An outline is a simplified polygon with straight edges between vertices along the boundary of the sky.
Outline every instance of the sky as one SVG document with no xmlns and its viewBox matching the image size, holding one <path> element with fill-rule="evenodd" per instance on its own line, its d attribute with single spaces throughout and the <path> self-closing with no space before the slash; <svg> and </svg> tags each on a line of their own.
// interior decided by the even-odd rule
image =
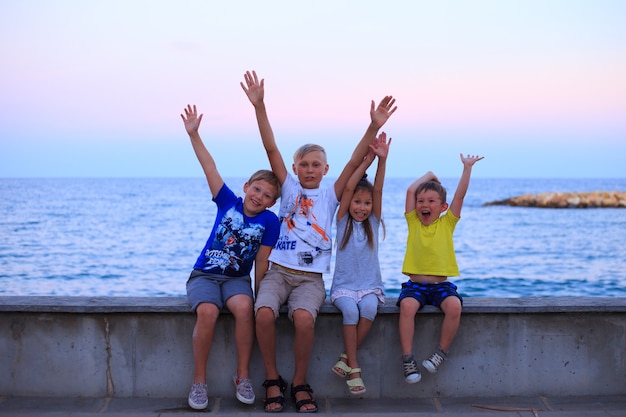
<svg viewBox="0 0 626 417">
<path fill-rule="evenodd" d="M 223 177 L 246 177 L 255 170 L 269 167 L 258 132 L 253 109 L 239 84 L 246 70 L 255 70 L 265 81 L 265 100 L 276 140 L 288 165 L 297 146 L 314 142 L 326 147 L 330 165 L 329 178 L 337 177 L 368 124 L 370 103 L 391 94 L 399 107 L 382 130 L 393 138 L 386 170 L 389 177 L 417 177 L 430 170 L 442 178 L 461 175 L 460 153 L 486 156 L 474 166 L 472 176 L 488 178 L 626 178 L 626 1 L 618 0 L 411 0 L 305 0 L 229 1 L 189 0 L 184 2 L 153 0 L 0 0 L 0 177 L 199 177 L 203 175 L 179 116 L 188 103 L 196 104 L 203 117 L 200 133 Z"/>
</svg>

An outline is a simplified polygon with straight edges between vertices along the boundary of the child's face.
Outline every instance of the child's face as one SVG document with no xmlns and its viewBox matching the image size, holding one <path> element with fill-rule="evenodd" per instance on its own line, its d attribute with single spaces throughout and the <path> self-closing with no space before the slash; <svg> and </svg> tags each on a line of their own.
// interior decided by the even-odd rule
<svg viewBox="0 0 626 417">
<path fill-rule="evenodd" d="M 328 172 L 329 167 L 323 153 L 320 151 L 312 151 L 307 153 L 302 157 L 294 162 L 293 167 L 294 174 L 298 177 L 299 181 L 303 188 L 308 189 L 318 188 L 320 185 L 324 175 Z"/>
<path fill-rule="evenodd" d="M 425 190 L 416 195 L 416 211 L 418 217 L 423 224 L 427 226 L 431 224 L 447 209 L 448 205 L 446 202 L 442 201 L 438 193 L 433 190 Z"/>
<path fill-rule="evenodd" d="M 350 203 L 349 212 L 352 218 L 357 221 L 361 222 L 367 219 L 370 215 L 372 211 L 373 205 L 373 198 L 372 193 L 368 190 L 364 189 L 360 189 L 354 193 L 352 199 Z"/>
<path fill-rule="evenodd" d="M 250 183 L 246 182 L 243 189 L 245 194 L 243 201 L 244 214 L 248 216 L 253 216 L 274 205 L 277 198 L 277 188 L 264 180 L 260 179 Z"/>
</svg>

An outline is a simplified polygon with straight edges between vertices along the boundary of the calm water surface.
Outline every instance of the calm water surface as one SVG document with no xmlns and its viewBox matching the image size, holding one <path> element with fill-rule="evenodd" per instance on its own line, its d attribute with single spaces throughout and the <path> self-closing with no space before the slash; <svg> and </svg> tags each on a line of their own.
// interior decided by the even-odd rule
<svg viewBox="0 0 626 417">
<path fill-rule="evenodd" d="M 210 232 L 216 211 L 205 179 L 0 179 L 0 295 L 134 296 L 185 296 L 185 282 L 198 254 Z M 464 297 L 587 296 L 626 296 L 626 209 L 543 209 L 494 206 L 484 208 L 483 203 L 526 193 L 562 191 L 626 190 L 626 179 L 583 180 L 579 179 L 474 179 L 471 184 L 454 238 L 461 275 L 454 279 Z M 379 254 L 387 295 L 396 297 L 404 277 L 400 272 L 405 248 L 406 226 L 403 214 L 405 190 L 413 179 L 389 178 L 385 185 L 383 213 L 386 225 L 386 239 L 381 242 Z M 457 179 L 443 180 L 451 197 L 456 187 Z M 226 179 L 234 190 L 240 190 L 245 179 Z M 328 290 L 333 277 L 330 273 L 325 279 Z"/>
</svg>

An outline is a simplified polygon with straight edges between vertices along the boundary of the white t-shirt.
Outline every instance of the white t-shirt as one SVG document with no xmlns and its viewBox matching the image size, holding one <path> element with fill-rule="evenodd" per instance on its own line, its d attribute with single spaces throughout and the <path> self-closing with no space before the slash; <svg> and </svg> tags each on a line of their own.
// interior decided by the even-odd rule
<svg viewBox="0 0 626 417">
<path fill-rule="evenodd" d="M 339 204 L 333 186 L 314 189 L 305 189 L 289 174 L 282 186 L 279 212 L 278 216 L 281 222 L 279 238 L 271 253 L 269 260 L 283 266 L 296 270 L 319 273 L 329 273 L 332 249 L 332 221 L 336 210 Z"/>
</svg>

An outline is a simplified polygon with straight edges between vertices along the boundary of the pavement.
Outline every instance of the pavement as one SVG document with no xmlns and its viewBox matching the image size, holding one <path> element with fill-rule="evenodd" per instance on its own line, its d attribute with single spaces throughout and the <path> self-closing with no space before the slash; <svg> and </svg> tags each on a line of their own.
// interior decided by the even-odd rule
<svg viewBox="0 0 626 417">
<path fill-rule="evenodd" d="M 339 398 L 318 398 L 319 415 L 345 416 L 418 417 L 525 417 L 626 417 L 626 395 L 619 396 L 534 397 L 449 398 L 379 399 Z M 259 417 L 268 415 L 263 410 L 263 402 L 258 399 L 254 405 L 241 404 L 235 398 L 210 397 L 209 406 L 205 411 L 195 411 L 188 407 L 185 398 L 68 398 L 12 397 L 0 396 L 0 417 L 32 417 L 36 416 L 49 417 L 90 417 L 95 416 L 118 417 L 183 417 L 192 416 L 221 417 Z M 298 416 L 302 413 L 296 412 L 292 401 L 287 400 L 284 411 L 279 415 L 285 417 Z"/>
</svg>

